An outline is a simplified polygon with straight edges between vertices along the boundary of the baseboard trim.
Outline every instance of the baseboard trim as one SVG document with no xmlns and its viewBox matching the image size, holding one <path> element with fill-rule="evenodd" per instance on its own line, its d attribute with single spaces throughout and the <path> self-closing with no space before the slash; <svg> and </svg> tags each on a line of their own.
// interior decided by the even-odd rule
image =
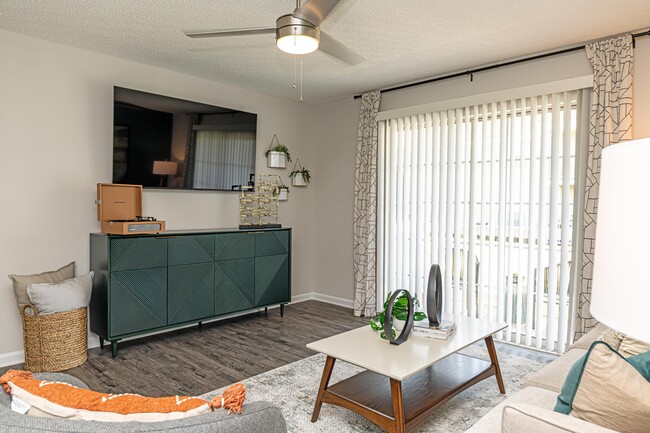
<svg viewBox="0 0 650 433">
<path fill-rule="evenodd" d="M 291 301 L 291 303 L 298 303 L 314 299 L 314 294 L 315 293 L 311 292 L 309 293 L 301 294 L 292 296 Z"/>
<path fill-rule="evenodd" d="M 0 354 L 0 367 L 5 367 L 24 363 L 24 350 L 19 351 L 11 352 Z"/>
<path fill-rule="evenodd" d="M 292 297 L 292 303 L 296 303 L 311 300 L 315 300 L 319 301 L 352 309 L 353 307 L 353 301 L 349 299 L 342 298 L 324 294 L 315 292 L 310 292 L 305 294 L 296 295 Z"/>
<path fill-rule="evenodd" d="M 315 300 L 352 309 L 353 307 L 353 301 L 348 299 L 333 296 L 314 292 L 292 296 L 291 303 L 297 303 L 311 300 Z M 14 352 L 0 353 L 0 367 L 6 367 L 24 363 L 24 350 Z M 226 315 L 203 323 L 231 318 L 263 310 L 263 308 L 251 310 L 245 312 Z M 99 341 L 98 337 L 89 331 L 88 349 L 99 347 Z M 140 335 L 136 337 L 126 338 L 120 341 L 125 341 L 166 332 L 166 331 L 157 332 Z M 186 328 L 196 326 L 196 324 L 181 325 L 177 329 Z"/>
<path fill-rule="evenodd" d="M 14 366 L 19 364 L 23 364 L 25 360 L 24 349 L 19 351 L 4 353 L 0 353 L 0 367 Z M 89 335 L 88 340 L 88 349 L 99 347 L 99 339 L 96 335 L 89 332 L 88 330 Z"/>
</svg>

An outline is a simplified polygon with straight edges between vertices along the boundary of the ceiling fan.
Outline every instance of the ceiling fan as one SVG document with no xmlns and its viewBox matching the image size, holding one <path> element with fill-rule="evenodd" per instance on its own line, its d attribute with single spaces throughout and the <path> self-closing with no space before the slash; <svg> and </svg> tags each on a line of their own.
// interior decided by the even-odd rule
<svg viewBox="0 0 650 433">
<path fill-rule="evenodd" d="M 276 44 L 279 49 L 290 54 L 307 54 L 318 49 L 349 64 L 356 65 L 365 60 L 356 53 L 321 31 L 319 27 L 321 23 L 341 0 L 309 0 L 301 6 L 300 0 L 296 0 L 296 9 L 290 14 L 283 15 L 278 18 L 274 27 L 260 27 L 219 30 L 204 32 L 185 32 L 186 36 L 193 38 L 226 37 L 271 34 L 276 33 Z"/>
</svg>

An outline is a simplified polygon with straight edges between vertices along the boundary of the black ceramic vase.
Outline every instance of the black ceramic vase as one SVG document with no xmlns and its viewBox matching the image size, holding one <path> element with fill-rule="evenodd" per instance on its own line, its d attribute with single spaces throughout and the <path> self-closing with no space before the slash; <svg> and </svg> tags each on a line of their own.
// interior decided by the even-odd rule
<svg viewBox="0 0 650 433">
<path fill-rule="evenodd" d="M 411 295 L 407 290 L 401 289 L 395 291 L 388 302 L 385 312 L 384 323 L 384 332 L 388 341 L 393 345 L 399 345 L 406 341 L 413 327 L 414 321 L 414 303 Z M 395 301 L 400 294 L 400 292 L 404 292 L 407 296 L 408 302 L 408 309 L 405 324 L 400 334 L 395 338 L 393 338 L 392 331 L 392 323 L 393 321 L 392 312 Z"/>
<path fill-rule="evenodd" d="M 430 269 L 427 290 L 427 315 L 429 319 L 429 323 L 431 327 L 436 327 L 440 325 L 443 303 L 442 294 L 443 290 L 440 267 L 436 264 L 433 264 Z"/>
</svg>

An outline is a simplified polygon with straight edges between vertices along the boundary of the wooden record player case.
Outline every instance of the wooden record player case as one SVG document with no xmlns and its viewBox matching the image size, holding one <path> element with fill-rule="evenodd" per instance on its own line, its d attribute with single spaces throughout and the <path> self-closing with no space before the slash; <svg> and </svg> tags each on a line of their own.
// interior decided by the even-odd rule
<svg viewBox="0 0 650 433">
<path fill-rule="evenodd" d="M 97 198 L 96 202 L 98 215 L 97 217 L 101 224 L 101 233 L 123 235 L 136 234 L 159 233 L 165 231 L 165 221 L 140 221 L 136 218 L 142 215 L 142 185 L 108 184 L 97 183 Z"/>
</svg>

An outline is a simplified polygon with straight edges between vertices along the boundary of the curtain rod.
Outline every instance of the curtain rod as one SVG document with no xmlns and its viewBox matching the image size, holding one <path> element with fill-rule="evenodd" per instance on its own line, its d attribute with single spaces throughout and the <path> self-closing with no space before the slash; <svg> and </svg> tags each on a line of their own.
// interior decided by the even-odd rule
<svg viewBox="0 0 650 433">
<path fill-rule="evenodd" d="M 586 46 L 586 44 L 577 46 L 573 47 L 527 57 L 487 66 L 471 69 L 463 72 L 459 72 L 446 75 L 425 80 L 397 86 L 381 90 L 381 94 L 385 93 L 440 81 L 469 75 L 471 80 L 473 81 L 473 74 L 489 70 L 540 59 L 576 51 L 583 50 Z M 637 37 L 650 36 L 650 30 L 637 33 L 631 35 L 633 39 L 633 48 Z M 354 99 L 359 99 L 363 95 L 359 94 L 354 96 Z"/>
</svg>

